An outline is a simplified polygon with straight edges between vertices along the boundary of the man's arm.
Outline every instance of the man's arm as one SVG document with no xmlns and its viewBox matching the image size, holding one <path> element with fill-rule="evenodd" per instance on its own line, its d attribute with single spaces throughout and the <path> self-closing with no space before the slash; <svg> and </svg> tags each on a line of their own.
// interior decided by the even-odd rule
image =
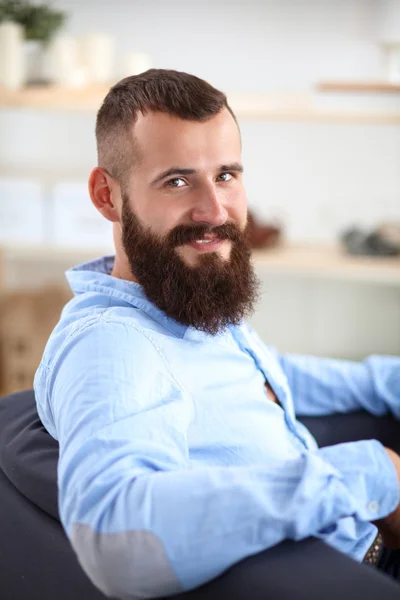
<svg viewBox="0 0 400 600">
<path fill-rule="evenodd" d="M 291 355 L 281 355 L 279 359 L 282 367 L 288 379 L 293 396 L 296 415 L 301 416 L 317 416 L 338 413 L 345 413 L 363 409 L 377 416 L 390 413 L 400 420 L 400 358 L 388 356 L 371 356 L 359 363 L 350 361 Z"/>
<path fill-rule="evenodd" d="M 270 459 L 267 464 L 245 467 L 196 468 L 189 460 L 188 431 L 194 415 L 191 399 L 174 379 L 157 348 L 146 334 L 123 322 L 102 318 L 97 322 L 81 328 L 61 346 L 53 363 L 38 370 L 35 388 L 42 414 L 53 420 L 60 447 L 59 474 L 59 500 L 61 520 L 82 566 L 95 585 L 108 595 L 120 598 L 148 598 L 166 595 L 193 588 L 212 579 L 238 561 L 287 539 L 300 539 L 313 535 L 332 534 L 340 519 L 351 516 L 361 522 L 381 518 L 392 512 L 399 503 L 399 489 L 395 470 L 382 445 L 375 441 L 342 444 L 336 453 L 334 448 L 307 453 L 294 460 Z"/>
<path fill-rule="evenodd" d="M 376 416 L 380 416 L 389 413 L 400 419 L 400 357 L 388 356 L 371 356 L 362 362 L 306 356 L 293 354 L 279 354 L 272 346 L 266 346 L 259 336 L 251 327 L 247 325 L 248 330 L 255 346 L 261 351 L 270 352 L 280 364 L 288 380 L 289 386 L 292 393 L 296 416 L 317 416 L 365 410 Z"/>
</svg>

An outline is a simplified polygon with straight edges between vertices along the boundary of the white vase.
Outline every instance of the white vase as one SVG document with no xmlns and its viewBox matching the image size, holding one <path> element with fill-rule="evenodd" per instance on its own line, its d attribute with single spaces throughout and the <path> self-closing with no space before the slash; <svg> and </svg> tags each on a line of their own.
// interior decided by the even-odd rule
<svg viewBox="0 0 400 600">
<path fill-rule="evenodd" d="M 114 37 L 101 33 L 91 33 L 81 37 L 79 46 L 81 66 L 85 69 L 89 83 L 93 84 L 108 85 L 112 79 L 114 58 Z"/>
<path fill-rule="evenodd" d="M 47 79 L 53 84 L 66 87 L 81 87 L 87 83 L 86 75 L 79 61 L 79 57 L 78 53 L 79 47 L 76 39 L 70 36 L 63 35 L 55 37 L 49 45 L 46 52 L 45 59 L 45 74 Z"/>
<path fill-rule="evenodd" d="M 0 85 L 10 89 L 18 89 L 24 84 L 25 74 L 23 47 L 23 29 L 19 24 L 11 22 L 0 23 Z"/>
<path fill-rule="evenodd" d="M 389 81 L 393 84 L 400 84 L 400 43 L 392 45 L 388 50 L 387 73 Z"/>
</svg>

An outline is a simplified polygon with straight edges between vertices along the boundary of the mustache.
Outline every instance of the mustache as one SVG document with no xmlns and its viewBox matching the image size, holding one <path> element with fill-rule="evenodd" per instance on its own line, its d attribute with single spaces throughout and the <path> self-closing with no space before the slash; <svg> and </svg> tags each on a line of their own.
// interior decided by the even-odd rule
<svg viewBox="0 0 400 600">
<path fill-rule="evenodd" d="M 167 240 L 168 245 L 172 248 L 203 239 L 206 234 L 212 234 L 220 240 L 230 240 L 234 242 L 237 242 L 245 237 L 245 231 L 241 231 L 235 223 L 229 222 L 219 226 L 212 227 L 205 225 L 193 225 L 195 226 L 180 225 L 174 228 L 169 234 Z"/>
</svg>

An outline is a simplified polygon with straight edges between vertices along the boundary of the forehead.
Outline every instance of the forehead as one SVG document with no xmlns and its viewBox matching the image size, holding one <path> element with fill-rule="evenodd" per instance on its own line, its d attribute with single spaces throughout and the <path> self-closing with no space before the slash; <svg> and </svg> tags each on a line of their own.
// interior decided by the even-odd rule
<svg viewBox="0 0 400 600">
<path fill-rule="evenodd" d="M 229 163 L 240 159 L 241 151 L 241 141 L 238 127 L 234 119 L 225 107 L 220 113 L 203 122 L 184 120 L 168 114 L 159 112 L 149 112 L 144 115 L 140 114 L 135 124 L 133 133 L 135 141 L 135 145 L 140 157 L 140 167 L 145 168 L 167 168 L 172 165 L 177 166 L 196 166 Z"/>
</svg>

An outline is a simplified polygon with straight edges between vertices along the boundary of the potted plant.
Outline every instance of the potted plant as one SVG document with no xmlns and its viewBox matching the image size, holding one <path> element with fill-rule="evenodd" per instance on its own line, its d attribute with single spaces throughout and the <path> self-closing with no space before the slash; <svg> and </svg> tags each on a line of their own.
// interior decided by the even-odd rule
<svg viewBox="0 0 400 600">
<path fill-rule="evenodd" d="M 52 9 L 48 4 L 36 4 L 20 0 L 0 0 L 0 21 L 11 21 L 21 24 L 24 29 L 27 78 L 27 83 L 43 83 L 43 58 L 46 47 L 56 32 L 61 28 L 65 21 L 66 13 Z"/>
</svg>

